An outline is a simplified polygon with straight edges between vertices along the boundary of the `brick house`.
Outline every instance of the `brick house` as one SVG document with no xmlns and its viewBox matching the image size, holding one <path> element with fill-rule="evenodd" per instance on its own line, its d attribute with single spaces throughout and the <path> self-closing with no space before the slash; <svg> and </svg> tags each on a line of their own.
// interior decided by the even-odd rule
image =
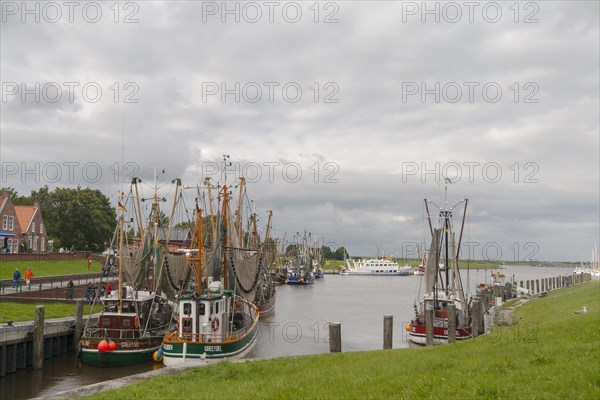
<svg viewBox="0 0 600 400">
<path fill-rule="evenodd" d="M 1 225 L 0 229 L 3 233 L 0 243 L 0 248 L 3 252 L 14 253 L 23 252 L 25 248 L 29 251 L 35 253 L 46 253 L 47 236 L 39 203 L 36 201 L 33 206 L 25 206 L 13 205 L 13 204 L 8 192 L 4 192 L 0 198 L 0 221 Z"/>
</svg>

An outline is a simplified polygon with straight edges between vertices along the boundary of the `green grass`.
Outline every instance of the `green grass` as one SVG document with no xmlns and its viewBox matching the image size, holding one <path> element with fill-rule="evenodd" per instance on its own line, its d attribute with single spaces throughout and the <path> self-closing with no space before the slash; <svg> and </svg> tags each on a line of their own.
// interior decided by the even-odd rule
<svg viewBox="0 0 600 400">
<path fill-rule="evenodd" d="M 74 274 L 82 274 L 90 272 L 101 272 L 102 266 L 99 262 L 93 261 L 91 269 L 88 272 L 87 259 L 79 260 L 42 261 L 20 261 L 0 262 L 0 279 L 12 279 L 15 268 L 19 268 L 23 279 L 27 267 L 31 267 L 35 278 L 47 276 Z"/>
<path fill-rule="evenodd" d="M 35 308 L 40 305 L 43 305 L 45 309 L 45 319 L 74 316 L 76 312 L 76 305 L 72 304 L 47 302 L 31 303 L 24 303 L 6 302 L 2 301 L 0 304 L 0 323 L 5 323 L 10 320 L 15 322 L 24 321 L 29 321 L 34 319 L 35 312 Z M 92 305 L 84 305 L 84 315 L 89 314 L 92 310 Z M 95 307 L 95 311 L 101 311 L 101 306 L 97 304 Z"/>
<path fill-rule="evenodd" d="M 141 398 L 164 399 L 294 399 L 301 398 L 346 399 L 350 398 L 445 399 L 591 399 L 600 397 L 600 332 L 600 306 L 599 302 L 600 282 L 596 281 L 548 293 L 547 297 L 534 299 L 515 310 L 515 326 L 495 329 L 491 335 L 482 336 L 464 343 L 432 348 L 331 354 L 240 363 L 223 362 L 209 367 L 194 369 L 175 375 L 156 378 L 123 388 L 94 395 L 92 399 L 122 399 Z M 573 314 L 584 305 L 588 306 L 588 314 Z"/>
<path fill-rule="evenodd" d="M 345 261 L 341 260 L 328 260 L 330 259 L 326 260 L 324 265 L 324 269 L 329 270 L 336 270 L 342 268 L 344 268 L 346 265 Z"/>
</svg>

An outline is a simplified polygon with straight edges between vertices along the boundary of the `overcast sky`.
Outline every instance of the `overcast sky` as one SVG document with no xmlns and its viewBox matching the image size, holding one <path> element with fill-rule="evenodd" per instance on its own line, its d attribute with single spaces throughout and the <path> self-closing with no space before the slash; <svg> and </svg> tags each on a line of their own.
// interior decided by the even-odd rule
<svg viewBox="0 0 600 400">
<path fill-rule="evenodd" d="M 388 1 L 280 2 L 226 2 L 163 1 L 113 2 L 2 2 L 0 71 L 2 84 L 0 155 L 2 170 L 0 186 L 11 186 L 24 195 L 43 186 L 87 186 L 103 190 L 116 203 L 115 193 L 128 185 L 118 183 L 136 174 L 149 184 L 154 166 L 166 171 L 160 175 L 162 191 L 168 196 L 171 178 L 180 177 L 186 185 L 196 185 L 207 175 L 219 180 L 214 170 L 225 153 L 249 180 L 248 190 L 262 216 L 272 208 L 276 235 L 309 231 L 334 247 L 344 245 L 352 255 L 375 255 L 377 245 L 397 257 L 411 253 L 414 242 L 429 241 L 422 199 L 443 203 L 443 174 L 455 179 L 449 189 L 450 205 L 469 197 L 469 208 L 464 237 L 476 259 L 589 260 L 594 243 L 599 243 L 599 85 L 599 3 L 595 1 L 472 2 L 404 2 Z M 462 211 L 455 214 L 458 229 Z"/>
</svg>

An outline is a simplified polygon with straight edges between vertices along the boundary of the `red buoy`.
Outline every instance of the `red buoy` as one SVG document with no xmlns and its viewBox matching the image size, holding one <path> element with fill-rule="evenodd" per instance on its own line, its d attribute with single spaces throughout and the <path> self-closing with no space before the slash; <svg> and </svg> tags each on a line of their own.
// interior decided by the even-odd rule
<svg viewBox="0 0 600 400">
<path fill-rule="evenodd" d="M 111 340 L 108 344 L 108 350 L 110 351 L 112 351 L 116 350 L 117 346 L 116 342 L 112 341 Z"/>
<path fill-rule="evenodd" d="M 101 340 L 103 341 L 100 341 L 97 347 L 100 352 L 103 353 L 108 350 L 109 346 L 108 342 L 105 340 Z"/>
</svg>

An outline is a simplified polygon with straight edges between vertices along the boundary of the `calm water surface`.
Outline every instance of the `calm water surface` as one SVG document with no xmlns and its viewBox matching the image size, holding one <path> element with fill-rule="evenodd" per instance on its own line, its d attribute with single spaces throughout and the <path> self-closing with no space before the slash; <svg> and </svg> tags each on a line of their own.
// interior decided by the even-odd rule
<svg viewBox="0 0 600 400">
<path fill-rule="evenodd" d="M 394 317 L 394 348 L 408 347 L 405 324 L 409 322 L 414 314 L 413 305 L 418 294 L 422 276 L 384 277 L 328 275 L 309 286 L 277 286 L 277 299 L 275 312 L 260 322 L 259 341 L 247 357 L 256 358 L 328 353 L 328 322 L 341 322 L 342 351 L 356 351 L 381 349 L 383 345 L 383 316 L 388 313 Z M 73 352 L 45 361 L 43 370 L 35 371 L 31 368 L 0 378 L 0 398 L 14 400 L 31 398 L 151 370 L 161 366 L 152 363 L 120 368 L 97 368 L 78 365 Z M 507 265 L 504 272 L 508 279 L 514 275 L 516 281 L 572 274 L 571 268 L 551 268 Z M 462 270 L 463 286 L 471 288 L 472 293 L 478 284 L 490 281 L 490 270 Z"/>
</svg>

